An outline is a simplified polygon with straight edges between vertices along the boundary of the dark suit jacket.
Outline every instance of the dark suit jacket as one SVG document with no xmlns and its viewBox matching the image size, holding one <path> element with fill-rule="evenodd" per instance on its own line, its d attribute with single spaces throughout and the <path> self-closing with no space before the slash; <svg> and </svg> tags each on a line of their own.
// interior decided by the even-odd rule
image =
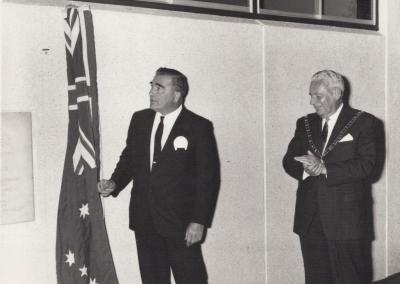
<svg viewBox="0 0 400 284">
<path fill-rule="evenodd" d="M 305 155 L 310 148 L 305 127 L 304 118 L 298 119 L 294 138 L 291 141 L 283 160 L 283 166 L 288 174 L 298 180 L 298 186 L 295 213 L 294 232 L 300 235 L 305 234 L 317 207 L 318 208 L 323 229 L 327 238 L 331 240 L 341 240 L 367 238 L 372 236 L 372 222 L 368 206 L 370 201 L 368 197 L 370 185 L 366 182 L 372 172 L 376 159 L 376 145 L 375 128 L 377 124 L 377 119 L 364 111 L 347 132 L 353 137 L 352 141 L 338 143 L 335 148 L 324 157 L 325 164 L 327 171 L 327 176 L 309 177 L 303 180 L 303 169 L 302 164 L 294 160 L 295 156 Z M 344 105 L 328 142 L 329 146 L 338 134 L 358 111 Z M 317 147 L 322 144 L 320 136 L 322 119 L 314 112 L 308 116 L 312 138 Z"/>
<path fill-rule="evenodd" d="M 212 123 L 188 110 L 183 108 L 176 121 L 164 146 L 157 165 L 150 172 L 150 143 L 152 127 L 155 115 L 154 110 L 146 109 L 133 114 L 128 132 L 125 148 L 111 178 L 118 185 L 112 196 L 117 196 L 127 185 L 133 179 L 133 185 L 129 210 L 130 221 L 129 225 L 131 229 L 143 228 L 150 223 L 154 224 L 157 231 L 164 236 L 176 236 L 184 233 L 189 222 L 195 222 L 209 227 L 211 224 L 220 182 L 220 168 L 219 161 Z M 174 148 L 174 140 L 180 136 L 188 140 L 187 150 Z"/>
</svg>

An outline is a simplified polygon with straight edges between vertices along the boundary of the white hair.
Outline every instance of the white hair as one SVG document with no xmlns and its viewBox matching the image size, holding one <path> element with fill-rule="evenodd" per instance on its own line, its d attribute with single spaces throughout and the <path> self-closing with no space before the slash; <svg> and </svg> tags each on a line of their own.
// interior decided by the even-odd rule
<svg viewBox="0 0 400 284">
<path fill-rule="evenodd" d="M 333 89 L 338 88 L 343 94 L 344 90 L 344 80 L 342 75 L 334 71 L 330 70 L 323 70 L 316 73 L 312 76 L 311 82 L 316 81 L 322 81 L 329 89 Z"/>
</svg>

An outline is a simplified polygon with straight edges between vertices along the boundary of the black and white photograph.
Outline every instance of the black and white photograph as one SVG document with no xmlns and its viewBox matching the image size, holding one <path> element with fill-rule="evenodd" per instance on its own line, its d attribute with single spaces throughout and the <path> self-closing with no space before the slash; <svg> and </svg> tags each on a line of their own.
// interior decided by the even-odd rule
<svg viewBox="0 0 400 284">
<path fill-rule="evenodd" d="M 0 214 L 0 283 L 9 284 L 382 284 L 400 284 L 400 150 L 400 133 L 398 125 L 400 118 L 400 1 L 391 0 L 4 0 L 0 4 L 1 19 Z"/>
</svg>

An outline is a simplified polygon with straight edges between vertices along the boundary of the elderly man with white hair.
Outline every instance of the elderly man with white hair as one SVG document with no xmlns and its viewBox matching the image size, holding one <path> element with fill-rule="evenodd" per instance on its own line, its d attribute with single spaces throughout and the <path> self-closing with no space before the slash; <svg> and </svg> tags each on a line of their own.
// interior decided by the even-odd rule
<svg viewBox="0 0 400 284">
<path fill-rule="evenodd" d="M 370 283 L 372 275 L 371 269 L 370 246 L 373 236 L 370 198 L 368 198 L 369 180 L 376 162 L 376 129 L 378 121 L 373 115 L 350 107 L 343 99 L 344 89 L 344 81 L 342 75 L 330 70 L 322 70 L 312 76 L 309 92 L 311 105 L 315 108 L 315 112 L 298 119 L 295 134 L 290 143 L 283 159 L 283 165 L 286 172 L 298 181 L 297 197 L 295 211 L 294 232 L 299 235 L 305 271 L 305 283 L 336 283 L 345 284 Z"/>
</svg>

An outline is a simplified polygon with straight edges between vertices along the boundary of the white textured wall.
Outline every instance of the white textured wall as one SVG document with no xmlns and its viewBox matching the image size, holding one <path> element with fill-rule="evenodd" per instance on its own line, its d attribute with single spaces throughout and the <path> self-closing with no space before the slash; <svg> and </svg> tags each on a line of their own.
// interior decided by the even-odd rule
<svg viewBox="0 0 400 284">
<path fill-rule="evenodd" d="M 387 31 L 387 60 L 388 64 L 387 69 L 387 120 L 388 142 L 388 148 L 387 152 L 388 156 L 387 176 L 388 184 L 388 252 L 388 269 L 389 275 L 400 271 L 400 196 L 399 192 L 400 180 L 399 170 L 400 164 L 400 151 L 399 153 L 400 137 L 399 125 L 400 117 L 400 49 L 400 19 L 398 15 L 400 14 L 400 1 L 387 1 L 388 8 Z"/>
<path fill-rule="evenodd" d="M 2 102 L 1 109 L 9 111 L 31 111 L 33 127 L 33 158 L 35 217 L 35 221 L 11 225 L 0 226 L 0 283 L 18 284 L 55 283 L 55 245 L 57 209 L 66 144 L 67 120 L 66 103 L 66 73 L 64 43 L 62 32 L 61 9 L 36 6 L 29 6 L 2 4 L 1 24 L 2 28 L 2 70 L 1 74 L 2 86 L 1 92 Z M 44 47 L 50 50 L 47 55 L 43 51 Z"/>
<path fill-rule="evenodd" d="M 203 250 L 211 283 L 265 283 L 264 244 L 264 207 L 263 156 L 262 103 L 262 48 L 261 27 L 257 25 L 175 17 L 149 15 L 129 12 L 124 9 L 109 9 L 94 4 L 93 11 L 97 57 L 99 96 L 103 150 L 102 157 L 104 178 L 111 174 L 125 141 L 129 121 L 133 112 L 148 106 L 149 83 L 158 67 L 163 66 L 176 67 L 189 77 L 191 90 L 187 100 L 188 107 L 213 121 L 221 158 L 222 185 L 213 226 L 209 233 Z M 3 4 L 3 99 L 2 110 L 32 110 L 34 123 L 33 136 L 35 150 L 35 189 L 36 221 L 29 223 L 1 226 L 0 254 L 10 256 L 0 264 L 0 283 L 55 283 L 55 255 L 56 216 L 66 141 L 67 111 L 66 73 L 62 13 L 62 7 L 35 6 L 14 4 Z M 111 246 L 120 283 L 140 283 L 133 232 L 128 229 L 128 216 L 129 188 L 116 199 L 110 198 L 105 201 L 106 218 Z M 51 50 L 46 54 L 41 51 L 44 47 Z"/>
<path fill-rule="evenodd" d="M 376 240 L 373 245 L 375 278 L 382 278 L 387 268 L 393 273 L 398 271 L 399 255 L 398 199 L 396 191 L 400 183 L 397 175 L 398 161 L 395 150 L 400 141 L 396 124 L 390 119 L 398 117 L 399 70 L 395 62 L 399 57 L 398 21 L 394 20 L 400 6 L 391 3 L 386 37 L 379 33 L 337 28 L 324 28 L 307 25 L 269 23 L 263 26 L 237 20 L 207 16 L 202 17 L 168 16 L 168 12 L 151 15 L 154 11 L 93 5 L 93 9 L 97 54 L 99 94 L 103 151 L 103 175 L 107 178 L 111 174 L 124 143 L 131 112 L 148 106 L 148 84 L 158 66 L 169 66 L 182 70 L 189 77 L 191 89 L 187 102 L 187 107 L 213 120 L 218 143 L 222 168 L 222 186 L 213 226 L 204 245 L 204 253 L 211 284 L 264 283 L 266 278 L 264 257 L 267 253 L 267 283 L 303 283 L 303 269 L 298 239 L 292 232 L 296 183 L 282 170 L 281 161 L 294 130 L 296 118 L 313 110 L 308 104 L 308 85 L 311 75 L 317 70 L 331 68 L 345 74 L 352 83 L 351 105 L 373 113 L 381 119 L 387 118 L 389 164 L 383 178 L 374 187 Z M 33 112 L 33 132 L 36 218 L 34 222 L 0 226 L 0 283 L 15 284 L 55 284 L 55 242 L 57 209 L 67 137 L 67 104 L 65 55 L 61 6 L 42 6 L 4 3 L 2 9 L 2 110 L 23 110 Z M 140 282 L 133 234 L 128 228 L 129 189 L 116 198 L 106 199 L 105 204 L 107 226 L 120 284 Z M 385 243 L 386 198 L 389 198 L 389 222 L 393 223 L 388 232 L 388 263 Z M 265 249 L 265 224 L 268 244 Z M 48 0 L 36 0 L 45 5 Z M 385 65 L 386 50 L 389 64 Z"/>
</svg>

